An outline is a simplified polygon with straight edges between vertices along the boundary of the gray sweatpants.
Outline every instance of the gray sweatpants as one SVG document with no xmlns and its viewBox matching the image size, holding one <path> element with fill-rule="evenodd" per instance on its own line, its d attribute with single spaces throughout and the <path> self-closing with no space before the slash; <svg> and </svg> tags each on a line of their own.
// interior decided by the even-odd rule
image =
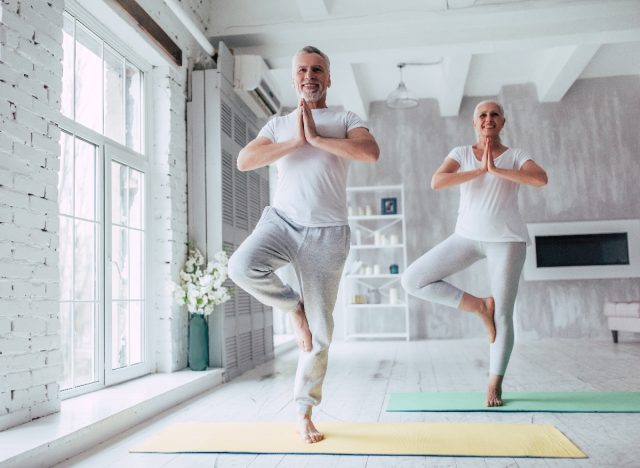
<svg viewBox="0 0 640 468">
<path fill-rule="evenodd" d="M 488 269 L 491 291 L 495 301 L 495 311 L 496 339 L 490 346 L 490 374 L 504 375 L 509 361 L 514 341 L 513 313 L 520 277 L 526 254 L 526 246 L 524 242 L 480 242 L 454 234 L 434 247 L 410 265 L 402 276 L 402 284 L 408 293 L 422 299 L 456 308 L 458 307 L 465 292 L 442 279 L 461 270 L 486 257 L 488 261 Z"/>
<path fill-rule="evenodd" d="M 264 304 L 287 311 L 295 311 L 299 301 L 303 300 L 307 319 L 312 336 L 312 351 L 300 352 L 294 387 L 294 399 L 300 414 L 310 415 L 312 406 L 320 404 L 322 393 L 322 386 L 327 369 L 328 353 L 334 326 L 332 313 L 336 302 L 343 267 L 349 252 L 350 234 L 349 225 L 326 227 L 306 227 L 294 223 L 273 207 L 266 207 L 259 222 L 253 232 L 238 248 L 229 261 L 229 276 L 239 286 Z M 299 280 L 301 294 L 297 293 L 291 286 L 283 282 L 274 272 L 287 264 L 292 264 Z"/>
</svg>

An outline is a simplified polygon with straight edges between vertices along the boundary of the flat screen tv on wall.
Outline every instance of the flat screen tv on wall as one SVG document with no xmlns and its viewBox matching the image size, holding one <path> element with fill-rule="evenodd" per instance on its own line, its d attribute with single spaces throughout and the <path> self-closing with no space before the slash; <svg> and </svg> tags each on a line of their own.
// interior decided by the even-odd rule
<svg viewBox="0 0 640 468">
<path fill-rule="evenodd" d="M 536 252 L 536 261 L 537 267 L 591 266 L 614 265 L 629 265 L 629 253 L 628 234 L 624 233 L 608 233 L 539 236 L 535 236 Z"/>
</svg>

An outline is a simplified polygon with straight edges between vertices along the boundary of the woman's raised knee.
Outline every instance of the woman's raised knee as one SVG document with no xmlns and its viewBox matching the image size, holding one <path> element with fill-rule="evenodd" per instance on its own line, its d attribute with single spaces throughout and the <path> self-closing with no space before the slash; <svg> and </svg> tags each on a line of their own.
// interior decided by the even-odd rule
<svg viewBox="0 0 640 468">
<path fill-rule="evenodd" d="M 410 294 L 414 295 L 420 288 L 418 287 L 417 280 L 412 273 L 413 272 L 409 269 L 403 273 L 401 277 L 401 284 L 405 291 Z"/>
</svg>

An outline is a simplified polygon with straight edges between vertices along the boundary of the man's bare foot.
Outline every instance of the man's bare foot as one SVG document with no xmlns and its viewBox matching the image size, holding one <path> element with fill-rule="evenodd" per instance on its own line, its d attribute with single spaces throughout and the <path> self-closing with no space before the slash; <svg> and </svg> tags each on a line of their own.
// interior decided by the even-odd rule
<svg viewBox="0 0 640 468">
<path fill-rule="evenodd" d="M 324 439 L 324 435 L 318 431 L 311 420 L 310 416 L 301 416 L 298 420 L 297 427 L 298 425 L 298 431 L 303 441 L 307 443 L 315 443 L 320 441 Z"/>
<path fill-rule="evenodd" d="M 484 323 L 488 333 L 490 343 L 494 343 L 496 336 L 496 330 L 494 318 L 495 308 L 495 302 L 493 297 L 482 298 L 483 308 L 478 312 Z"/>
<path fill-rule="evenodd" d="M 299 302 L 298 306 L 295 311 L 291 315 L 293 328 L 295 333 L 298 345 L 302 351 L 309 352 L 312 350 L 312 337 L 306 317 L 303 303 Z"/>
<path fill-rule="evenodd" d="M 489 379 L 489 383 L 487 392 L 486 405 L 488 407 L 493 407 L 502 406 L 503 403 L 501 395 L 502 395 L 502 384 L 503 376 L 499 375 L 491 374 Z"/>
</svg>

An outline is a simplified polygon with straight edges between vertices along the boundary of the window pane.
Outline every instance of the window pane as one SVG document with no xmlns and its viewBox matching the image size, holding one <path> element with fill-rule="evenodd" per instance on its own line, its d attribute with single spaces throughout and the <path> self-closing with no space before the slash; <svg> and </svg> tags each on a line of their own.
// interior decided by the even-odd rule
<svg viewBox="0 0 640 468">
<path fill-rule="evenodd" d="M 65 132 L 61 132 L 60 142 L 61 146 L 61 156 L 58 185 L 59 193 L 59 206 L 60 214 L 73 215 L 73 192 L 74 182 L 73 178 L 74 168 L 74 137 Z"/>
<path fill-rule="evenodd" d="M 136 151 L 141 152 L 142 148 L 141 119 L 142 98 L 141 87 L 141 71 L 127 62 L 126 67 L 126 93 L 125 97 L 126 103 L 126 145 Z"/>
<path fill-rule="evenodd" d="M 125 301 L 113 301 L 112 316 L 112 368 L 115 369 L 126 367 L 129 361 L 129 328 L 128 324 L 129 310 L 129 302 Z"/>
<path fill-rule="evenodd" d="M 144 206 L 143 202 L 144 188 L 144 176 L 141 172 L 131 169 L 129 171 L 129 185 L 128 189 L 129 197 L 129 220 L 128 225 L 133 228 L 144 229 Z"/>
<path fill-rule="evenodd" d="M 75 113 L 76 121 L 102 134 L 103 99 L 102 86 L 102 56 L 101 52 L 102 44 L 88 29 L 76 22 L 76 34 Z"/>
<path fill-rule="evenodd" d="M 111 168 L 111 189 L 112 187 L 111 197 L 112 223 L 120 225 L 126 225 L 127 221 L 127 175 L 127 166 L 126 166 L 113 162 Z"/>
<path fill-rule="evenodd" d="M 104 91 L 105 120 L 104 131 L 105 135 L 124 145 L 124 106 L 123 99 L 124 77 L 124 59 L 106 46 L 104 48 L 104 78 L 105 82 Z"/>
<path fill-rule="evenodd" d="M 75 300 L 96 300 L 96 279 L 97 264 L 96 225 L 92 222 L 81 220 L 75 220 L 75 246 L 74 244 L 75 256 L 74 262 L 75 296 Z"/>
<path fill-rule="evenodd" d="M 121 227 L 113 226 L 112 231 L 112 298 L 115 300 L 129 298 L 129 247 L 128 230 Z"/>
<path fill-rule="evenodd" d="M 144 337 L 143 331 L 144 285 L 144 210 L 144 173 L 114 161 L 111 166 L 112 182 L 111 198 L 112 202 L 112 299 L 112 368 L 116 369 L 142 362 Z"/>
<path fill-rule="evenodd" d="M 87 219 L 94 220 L 96 213 L 95 207 L 96 185 L 96 147 L 80 139 L 76 139 L 75 170 L 75 216 Z"/>
<path fill-rule="evenodd" d="M 60 216 L 60 222 L 59 227 L 60 231 L 59 246 L 60 291 L 60 300 L 67 301 L 73 299 L 73 270 L 74 242 L 73 238 L 74 232 L 74 220 L 66 216 Z"/>
<path fill-rule="evenodd" d="M 129 233 L 129 239 L 130 243 L 129 247 L 130 267 L 130 284 L 129 299 L 144 299 L 143 292 L 143 277 L 144 271 L 143 264 L 143 235 L 140 231 L 130 230 Z"/>
<path fill-rule="evenodd" d="M 73 386 L 73 362 L 72 358 L 73 354 L 73 326 L 72 317 L 73 303 L 61 303 L 59 308 L 60 322 L 61 349 L 63 368 L 63 373 L 61 378 L 60 387 L 62 390 L 70 388 Z"/>
<path fill-rule="evenodd" d="M 143 318 L 142 311 L 143 303 L 136 301 L 131 301 L 129 308 L 129 334 L 130 338 L 129 347 L 129 365 L 130 365 L 142 362 L 143 358 Z"/>
<path fill-rule="evenodd" d="M 95 310 L 96 306 L 92 303 L 76 303 L 74 306 L 73 321 L 74 333 L 74 348 L 73 352 L 74 374 L 74 385 L 76 386 L 94 382 L 96 373 L 95 370 L 96 342 L 96 325 Z"/>
<path fill-rule="evenodd" d="M 74 35 L 73 37 L 74 22 L 73 18 L 69 15 L 65 13 L 63 17 L 63 77 L 61 99 L 61 110 L 62 114 L 72 119 L 74 118 L 73 111 L 74 81 Z"/>
</svg>

